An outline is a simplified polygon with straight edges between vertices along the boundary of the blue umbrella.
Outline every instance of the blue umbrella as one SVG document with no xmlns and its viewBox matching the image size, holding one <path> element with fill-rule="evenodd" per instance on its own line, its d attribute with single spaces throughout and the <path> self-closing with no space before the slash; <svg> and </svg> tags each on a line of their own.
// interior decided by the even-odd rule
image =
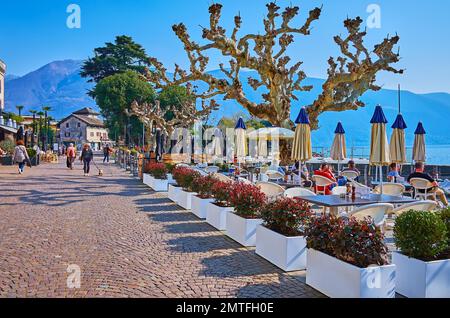
<svg viewBox="0 0 450 318">
<path fill-rule="evenodd" d="M 415 131 L 415 137 L 413 151 L 413 161 L 418 162 L 425 162 L 426 160 L 426 151 L 425 136 L 426 132 L 423 126 L 422 122 L 419 122 L 417 127 Z"/>
</svg>

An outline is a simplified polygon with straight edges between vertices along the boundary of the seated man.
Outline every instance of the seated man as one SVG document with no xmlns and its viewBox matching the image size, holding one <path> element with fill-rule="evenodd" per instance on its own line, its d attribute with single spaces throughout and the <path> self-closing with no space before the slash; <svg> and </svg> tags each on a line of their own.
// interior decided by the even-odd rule
<svg viewBox="0 0 450 318">
<path fill-rule="evenodd" d="M 444 205 L 446 207 L 448 206 L 448 202 L 445 194 L 443 190 L 439 188 L 439 186 L 435 179 L 429 175 L 430 174 L 424 172 L 424 164 L 420 162 L 416 162 L 415 167 L 415 172 L 414 172 L 408 176 L 407 180 L 409 183 L 411 179 L 416 178 L 420 178 L 425 179 L 432 183 L 433 187 L 428 189 L 427 190 L 428 193 L 436 193 L 436 194 Z"/>
<path fill-rule="evenodd" d="M 402 179 L 399 173 L 399 167 L 396 163 L 392 163 L 389 167 L 390 167 L 390 171 L 388 172 L 387 177 L 388 181 L 393 183 L 400 182 L 400 179 Z"/>
<path fill-rule="evenodd" d="M 325 192 L 326 195 L 330 195 L 332 193 L 331 191 L 336 185 L 337 187 L 337 181 L 333 174 L 332 170 L 328 164 L 326 163 L 325 163 L 321 165 L 321 169 L 319 170 L 314 171 L 314 175 L 319 175 L 327 178 L 334 182 L 334 183 L 326 187 Z M 324 190 L 322 186 L 317 186 L 316 184 L 315 188 L 316 192 Z"/>
<path fill-rule="evenodd" d="M 353 171 L 357 173 L 358 175 L 357 179 L 356 177 L 355 180 L 355 181 L 359 182 L 360 171 L 356 168 L 355 163 L 353 160 L 350 160 L 348 163 L 348 167 L 344 168 L 342 171 L 342 172 L 349 171 Z"/>
</svg>

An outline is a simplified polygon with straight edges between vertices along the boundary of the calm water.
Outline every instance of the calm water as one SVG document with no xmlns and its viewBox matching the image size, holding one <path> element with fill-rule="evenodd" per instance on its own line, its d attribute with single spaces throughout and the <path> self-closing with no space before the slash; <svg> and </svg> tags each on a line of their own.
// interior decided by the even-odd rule
<svg viewBox="0 0 450 318">
<path fill-rule="evenodd" d="M 427 164 L 432 165 L 450 165 L 450 145 L 427 145 Z M 370 147 L 347 147 L 347 154 L 349 157 L 360 158 L 369 158 L 370 151 Z M 320 153 L 325 153 L 325 156 L 329 156 L 329 148 L 314 147 L 313 151 Z M 411 161 L 412 155 L 412 147 L 407 147 L 407 157 L 408 161 Z"/>
</svg>

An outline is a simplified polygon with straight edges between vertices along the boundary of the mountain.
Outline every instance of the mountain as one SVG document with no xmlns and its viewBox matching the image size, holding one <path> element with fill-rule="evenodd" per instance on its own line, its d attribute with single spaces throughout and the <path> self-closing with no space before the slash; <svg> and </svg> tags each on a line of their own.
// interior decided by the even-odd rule
<svg viewBox="0 0 450 318">
<path fill-rule="evenodd" d="M 74 111 L 86 107 L 96 107 L 95 101 L 85 93 L 94 86 L 79 75 L 82 61 L 68 60 L 51 62 L 50 63 L 22 77 L 7 77 L 5 80 L 5 106 L 6 110 L 14 111 L 16 105 L 24 105 L 25 109 L 23 113 L 27 113 L 31 109 L 40 109 L 43 105 L 48 105 L 52 107 L 52 116 L 56 118 L 62 118 Z"/>
<path fill-rule="evenodd" d="M 50 105 L 54 110 L 51 114 L 56 118 L 62 118 L 74 111 L 87 106 L 99 110 L 94 101 L 86 93 L 94 86 L 79 75 L 82 61 L 67 60 L 50 63 L 22 77 L 8 76 L 5 82 L 6 104 L 6 110 L 15 111 L 15 105 L 25 105 L 25 113 L 31 109 L 39 109 L 44 105 Z M 367 106 L 356 111 L 334 112 L 325 113 L 320 116 L 320 129 L 313 133 L 313 145 L 318 146 L 329 146 L 337 123 L 341 121 L 347 133 L 347 142 L 349 146 L 367 146 L 370 140 L 370 119 L 377 104 L 381 104 L 389 121 L 388 132 L 390 136 L 390 126 L 393 122 L 398 112 L 397 97 L 397 91 L 383 89 L 377 92 L 370 91 L 364 94 L 361 99 L 365 102 Z M 450 94 L 442 93 L 417 94 L 407 91 L 401 91 L 402 111 L 408 127 L 406 131 L 407 145 L 412 145 L 414 137 L 414 131 L 418 121 L 422 121 L 427 132 L 427 144 L 449 144 L 449 133 L 447 120 L 450 116 Z M 302 84 L 314 86 L 310 92 L 298 92 L 299 101 L 293 101 L 291 119 L 295 119 L 301 107 L 311 104 L 321 91 L 324 80 L 315 78 L 307 78 Z M 221 105 L 220 109 L 214 112 L 211 117 L 214 123 L 224 116 L 231 116 L 236 113 L 246 112 L 240 105 L 233 101 L 221 101 L 218 96 L 217 100 Z M 247 83 L 247 77 L 257 77 L 253 71 L 241 71 L 241 80 L 244 86 L 244 90 L 249 99 L 256 101 L 261 101 L 261 94 L 265 90 L 259 89 L 256 93 Z M 219 69 L 210 73 L 218 77 L 224 77 Z M 205 89 L 205 85 L 201 83 L 196 83 L 200 90 Z"/>
</svg>

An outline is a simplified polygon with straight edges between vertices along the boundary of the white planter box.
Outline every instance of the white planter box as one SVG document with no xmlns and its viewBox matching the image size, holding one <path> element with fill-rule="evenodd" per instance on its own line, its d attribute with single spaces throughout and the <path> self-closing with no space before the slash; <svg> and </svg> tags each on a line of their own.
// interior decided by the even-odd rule
<svg viewBox="0 0 450 318">
<path fill-rule="evenodd" d="M 256 231 L 257 227 L 263 223 L 263 219 L 246 219 L 239 216 L 231 212 L 227 217 L 226 224 L 226 235 L 228 236 L 242 245 L 248 247 L 256 245 Z"/>
<path fill-rule="evenodd" d="M 398 293 L 407 297 L 414 298 L 450 298 L 450 259 L 429 262 L 425 262 L 420 260 L 408 257 L 398 252 L 393 252 L 392 261 L 397 266 L 397 275 L 396 284 Z"/>
<path fill-rule="evenodd" d="M 307 253 L 306 240 L 304 236 L 288 237 L 273 231 L 262 225 L 258 225 L 256 233 L 256 253 L 283 270 L 284 271 L 296 271 L 306 269 Z"/>
<path fill-rule="evenodd" d="M 167 192 L 168 190 L 168 180 L 159 179 L 153 178 L 155 177 L 150 177 L 150 181 L 151 185 L 150 186 L 154 191 L 159 192 Z"/>
<path fill-rule="evenodd" d="M 175 180 L 173 179 L 173 175 L 169 173 L 168 175 L 167 173 L 167 177 L 168 183 L 175 183 Z"/>
<path fill-rule="evenodd" d="M 206 219 L 208 204 L 214 201 L 213 199 L 204 199 L 197 197 L 199 196 L 194 195 L 191 199 L 191 207 L 192 213 L 201 219 Z"/>
<path fill-rule="evenodd" d="M 196 195 L 196 193 L 184 191 L 181 188 L 178 194 L 178 205 L 187 210 L 190 210 L 191 208 L 191 200 L 194 195 Z"/>
<path fill-rule="evenodd" d="M 207 210 L 206 219 L 207 223 L 208 223 L 217 229 L 221 231 L 227 230 L 226 229 L 226 225 L 227 215 L 234 211 L 234 207 L 220 207 L 212 202 L 207 204 Z"/>
<path fill-rule="evenodd" d="M 168 187 L 168 198 L 174 202 L 178 204 L 179 196 L 180 190 L 181 192 L 181 187 L 178 187 L 172 184 L 169 184 Z"/>
<path fill-rule="evenodd" d="M 395 298 L 395 285 L 396 265 L 377 266 L 365 268 L 360 268 L 313 249 L 308 249 L 307 256 L 307 260 L 306 283 L 317 290 L 330 297 L 335 298 Z"/>
<path fill-rule="evenodd" d="M 143 176 L 143 183 L 150 187 L 151 187 L 152 178 L 153 177 L 149 174 L 144 173 Z"/>
</svg>

